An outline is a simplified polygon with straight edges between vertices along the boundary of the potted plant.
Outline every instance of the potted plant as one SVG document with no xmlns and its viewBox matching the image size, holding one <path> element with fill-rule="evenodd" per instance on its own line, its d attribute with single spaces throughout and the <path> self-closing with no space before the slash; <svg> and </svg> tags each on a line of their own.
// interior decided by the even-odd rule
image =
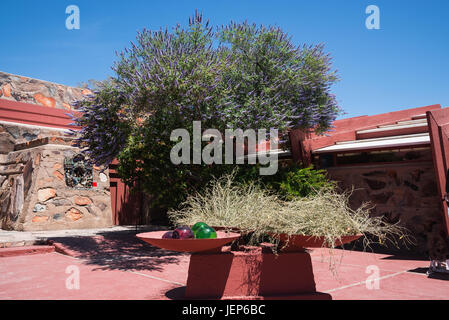
<svg viewBox="0 0 449 320">
<path fill-rule="evenodd" d="M 338 192 L 334 184 L 330 184 L 326 187 L 304 197 L 293 197 L 287 200 L 253 181 L 246 183 L 237 183 L 234 172 L 211 181 L 207 188 L 188 197 L 179 210 L 168 211 L 169 217 L 175 225 L 192 225 L 199 221 L 222 229 L 237 230 L 252 237 L 247 237 L 246 244 L 256 245 L 267 240 L 277 245 L 273 247 L 282 250 L 293 248 L 322 247 L 334 248 L 363 236 L 364 245 L 368 246 L 376 240 L 381 243 L 389 242 L 397 245 L 397 239 L 403 239 L 405 243 L 411 242 L 406 230 L 397 224 L 390 224 L 383 221 L 381 217 L 370 217 L 371 208 L 369 203 L 365 203 L 355 210 L 349 206 L 349 198 L 352 192 Z"/>
<path fill-rule="evenodd" d="M 169 217 L 176 225 L 192 225 L 199 221 L 225 229 L 239 230 L 244 236 L 224 254 L 207 255 L 192 254 L 189 270 L 189 277 L 186 293 L 190 298 L 218 297 L 220 294 L 228 298 L 235 296 L 252 296 L 293 298 L 302 299 L 330 299 L 329 295 L 316 292 L 310 255 L 304 248 L 319 247 L 327 247 L 331 249 L 362 237 L 365 247 L 376 240 L 382 243 L 390 241 L 394 243 L 401 237 L 406 243 L 410 241 L 405 229 L 398 225 L 385 223 L 380 217 L 370 217 L 370 205 L 365 204 L 355 210 L 351 209 L 348 204 L 350 192 L 339 193 L 334 186 L 324 188 L 305 197 L 292 198 L 288 200 L 270 191 L 254 181 L 246 183 L 236 183 L 234 173 L 213 180 L 204 191 L 189 196 L 180 209 L 169 211 Z M 206 282 L 212 283 L 222 276 L 227 278 L 220 280 L 220 292 Z M 335 264 L 330 253 L 330 271 L 335 272 Z M 267 253 L 267 247 L 273 251 Z"/>
</svg>

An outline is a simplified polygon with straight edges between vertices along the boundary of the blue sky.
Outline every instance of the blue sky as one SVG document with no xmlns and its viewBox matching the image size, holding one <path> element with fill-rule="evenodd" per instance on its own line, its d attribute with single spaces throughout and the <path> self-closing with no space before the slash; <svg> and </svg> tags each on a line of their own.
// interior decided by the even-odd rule
<svg viewBox="0 0 449 320">
<path fill-rule="evenodd" d="M 396 0 L 344 0 L 297 1 L 277 0 L 180 1 L 132 0 L 123 1 L 83 0 L 43 0 L 39 1 L 15 0 L 2 2 L 0 13 L 0 71 L 21 75 L 74 86 L 92 79 L 101 80 L 112 74 L 111 67 L 116 58 L 115 51 L 121 51 L 135 39 L 136 32 L 144 28 L 151 29 L 170 28 L 177 23 L 186 24 L 190 15 L 197 9 L 214 25 L 226 24 L 232 20 L 254 22 L 267 25 L 277 25 L 290 34 L 296 44 L 309 44 L 324 43 L 326 51 L 333 57 L 333 64 L 341 79 L 332 89 L 346 114 L 339 118 L 363 115 L 369 115 L 438 103 L 445 107 L 449 105 L 449 0 L 414 1 Z M 66 30 L 66 7 L 72 3 L 80 8 L 81 30 Z M 377 5 L 380 10 L 380 30 L 368 30 L 365 26 L 365 8 L 369 5 Z"/>
</svg>

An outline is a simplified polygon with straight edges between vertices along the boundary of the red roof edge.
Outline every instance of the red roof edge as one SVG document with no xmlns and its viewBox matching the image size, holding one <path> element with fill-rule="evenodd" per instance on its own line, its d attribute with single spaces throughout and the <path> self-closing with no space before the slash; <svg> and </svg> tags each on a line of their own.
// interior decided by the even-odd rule
<svg viewBox="0 0 449 320">
<path fill-rule="evenodd" d="M 0 121 L 5 121 L 14 123 L 18 123 L 57 128 L 66 129 L 80 129 L 77 127 L 69 124 L 74 121 L 66 114 L 72 112 L 68 110 L 58 109 L 31 104 L 22 102 L 12 101 L 4 99 L 0 99 Z"/>
<path fill-rule="evenodd" d="M 356 131 L 360 130 L 369 129 L 382 125 L 392 124 L 398 121 L 402 121 L 411 119 L 411 117 L 420 114 L 424 114 L 428 111 L 437 109 L 441 109 L 441 104 L 435 104 L 422 107 L 407 109 L 391 112 L 375 115 L 370 116 L 356 117 L 344 119 L 334 121 L 333 125 L 335 126 L 334 131 L 330 132 L 330 135 L 344 131 Z M 323 136 L 315 136 L 313 137 L 319 138 Z"/>
<path fill-rule="evenodd" d="M 313 133 L 305 133 L 300 130 L 293 130 L 290 134 L 292 153 L 294 160 L 302 162 L 307 165 L 311 163 L 311 151 L 320 148 L 333 145 L 337 142 L 344 141 L 349 141 L 356 140 L 356 132 L 360 130 L 369 129 L 382 125 L 393 124 L 399 121 L 409 120 L 414 116 L 425 113 L 432 110 L 441 109 L 440 103 L 426 106 L 402 110 L 369 116 L 361 116 L 338 120 L 334 121 L 332 131 L 327 132 L 326 135 L 316 135 Z"/>
</svg>

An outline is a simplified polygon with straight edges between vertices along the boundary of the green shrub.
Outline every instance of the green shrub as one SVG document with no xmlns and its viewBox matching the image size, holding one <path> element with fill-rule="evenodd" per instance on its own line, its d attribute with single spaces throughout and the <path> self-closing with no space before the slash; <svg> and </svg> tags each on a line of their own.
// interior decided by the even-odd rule
<svg viewBox="0 0 449 320">
<path fill-rule="evenodd" d="M 291 200 L 298 197 L 305 197 L 323 190 L 334 187 L 335 183 L 327 178 L 325 170 L 316 170 L 311 166 L 304 168 L 299 167 L 297 164 L 280 171 L 280 181 L 276 182 L 275 186 L 279 194 L 288 200 Z"/>
<path fill-rule="evenodd" d="M 282 200 L 292 200 L 299 197 L 305 197 L 327 189 L 331 189 L 337 184 L 329 179 L 328 178 L 325 170 L 318 170 L 313 168 L 313 166 L 305 167 L 301 167 L 299 163 L 286 166 L 280 167 L 277 173 L 271 176 L 259 176 L 259 165 L 254 165 L 240 166 L 235 179 L 237 182 L 244 183 L 249 183 L 254 181 L 260 183 L 266 188 L 272 192 L 276 193 Z"/>
</svg>

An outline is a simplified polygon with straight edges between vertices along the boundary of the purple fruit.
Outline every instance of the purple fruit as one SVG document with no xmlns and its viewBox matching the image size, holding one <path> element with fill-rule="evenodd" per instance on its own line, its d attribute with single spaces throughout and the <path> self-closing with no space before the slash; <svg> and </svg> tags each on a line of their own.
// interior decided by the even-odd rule
<svg viewBox="0 0 449 320">
<path fill-rule="evenodd" d="M 173 237 L 173 231 L 169 231 L 165 233 L 164 233 L 162 237 L 162 239 L 172 239 Z"/>
<path fill-rule="evenodd" d="M 173 233 L 173 238 L 176 239 L 185 239 L 194 238 L 194 234 L 192 230 L 189 227 L 185 226 L 181 226 L 183 227 L 178 227 Z"/>
</svg>

